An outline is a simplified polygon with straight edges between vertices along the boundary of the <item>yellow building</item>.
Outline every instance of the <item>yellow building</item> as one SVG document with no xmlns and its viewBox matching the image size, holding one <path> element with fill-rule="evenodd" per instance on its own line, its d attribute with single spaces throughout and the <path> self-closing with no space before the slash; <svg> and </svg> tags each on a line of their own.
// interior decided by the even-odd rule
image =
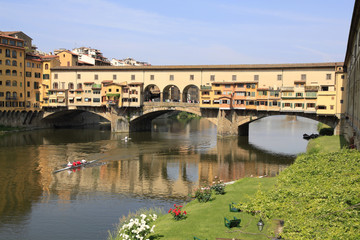
<svg viewBox="0 0 360 240">
<path fill-rule="evenodd" d="M 48 106 L 49 102 L 49 89 L 50 89 L 52 85 L 51 72 L 51 68 L 54 67 L 60 66 L 60 64 L 59 57 L 55 55 L 47 55 L 45 56 L 41 56 L 42 62 L 43 62 L 42 67 L 42 73 L 43 71 L 42 79 L 42 83 L 40 86 L 40 100 L 42 107 L 44 107 Z"/>
<path fill-rule="evenodd" d="M 0 35 L 0 110 L 2 111 L 25 110 L 25 106 L 24 101 L 25 101 L 24 90 L 24 57 L 25 55 L 24 40 L 13 37 L 6 35 Z"/>
<path fill-rule="evenodd" d="M 57 53 L 56 52 L 56 56 L 60 57 L 59 58 L 60 64 L 60 66 L 68 66 L 66 67 L 77 66 L 78 64 L 78 55 L 72 52 L 67 50 L 64 50 Z"/>
<path fill-rule="evenodd" d="M 40 87 L 42 83 L 42 62 L 41 57 L 36 55 L 26 54 L 25 63 L 25 86 L 24 90 L 25 98 L 25 102 L 26 110 L 35 110 L 39 111 L 41 109 L 40 100 Z"/>
</svg>

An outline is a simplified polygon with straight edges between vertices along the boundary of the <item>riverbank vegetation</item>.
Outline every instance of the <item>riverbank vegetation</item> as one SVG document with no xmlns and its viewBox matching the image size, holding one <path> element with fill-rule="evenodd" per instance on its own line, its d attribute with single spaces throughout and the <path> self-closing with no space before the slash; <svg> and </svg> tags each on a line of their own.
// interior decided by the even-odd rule
<svg viewBox="0 0 360 240">
<path fill-rule="evenodd" d="M 226 186 L 225 194 L 213 195 L 210 201 L 204 202 L 195 200 L 185 205 L 183 209 L 186 213 L 186 218 L 178 221 L 170 214 L 164 214 L 155 221 L 155 232 L 149 239 L 192 239 L 196 237 L 200 239 L 230 238 L 243 239 L 267 239 L 277 237 L 288 239 L 360 239 L 360 223 L 359 219 L 360 201 L 360 155 L 359 151 L 342 148 L 347 145 L 343 137 L 337 136 L 325 136 L 309 141 L 308 153 L 299 155 L 293 164 L 282 172 L 275 178 L 246 178 Z M 232 219 L 236 217 L 241 219 L 240 227 L 228 229 L 224 223 L 224 218 Z M 235 201 L 235 206 L 243 211 L 231 213 L 229 205 Z M 257 225 L 261 218 L 265 224 L 261 232 Z"/>
<path fill-rule="evenodd" d="M 8 126 L 0 125 L 0 135 L 1 135 L 7 132 L 17 131 L 22 130 L 22 128 L 16 127 L 12 127 Z"/>
<path fill-rule="evenodd" d="M 176 114 L 172 114 L 171 113 L 170 118 L 175 119 L 182 121 L 187 121 L 198 118 L 202 118 L 201 117 L 195 114 L 194 114 L 187 112 L 180 111 L 178 112 L 174 113 Z"/>
</svg>

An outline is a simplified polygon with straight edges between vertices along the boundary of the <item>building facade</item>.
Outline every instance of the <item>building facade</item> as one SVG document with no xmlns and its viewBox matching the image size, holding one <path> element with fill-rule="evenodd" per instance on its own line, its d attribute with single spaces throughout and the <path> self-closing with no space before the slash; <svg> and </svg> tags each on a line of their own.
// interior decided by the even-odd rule
<svg viewBox="0 0 360 240">
<path fill-rule="evenodd" d="M 360 100 L 360 56 L 360 1 L 356 0 L 355 2 L 351 24 L 349 34 L 347 49 L 344 64 L 347 72 L 346 79 L 346 83 L 347 87 L 346 92 L 347 97 L 346 100 L 346 122 L 348 125 L 348 127 L 344 129 L 347 139 L 350 143 L 355 145 L 359 150 L 360 146 Z"/>
</svg>

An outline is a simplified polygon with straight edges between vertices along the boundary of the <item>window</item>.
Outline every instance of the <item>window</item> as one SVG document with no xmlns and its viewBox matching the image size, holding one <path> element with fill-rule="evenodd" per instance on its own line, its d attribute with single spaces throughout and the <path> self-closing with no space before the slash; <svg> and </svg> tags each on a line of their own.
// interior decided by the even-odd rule
<svg viewBox="0 0 360 240">
<path fill-rule="evenodd" d="M 58 79 L 58 74 L 54 74 L 54 79 Z"/>
<path fill-rule="evenodd" d="M 30 81 L 27 81 L 27 87 L 30 87 Z"/>
<path fill-rule="evenodd" d="M 74 84 L 73 83 L 69 83 L 68 86 L 69 89 L 74 89 Z"/>
<path fill-rule="evenodd" d="M 12 58 L 17 58 L 17 54 L 16 50 L 13 50 L 12 53 Z"/>
<path fill-rule="evenodd" d="M 113 76 L 113 80 L 116 80 L 117 79 L 117 75 L 114 74 Z"/>
<path fill-rule="evenodd" d="M 343 100 L 340 100 L 340 103 L 343 104 Z"/>
<path fill-rule="evenodd" d="M 16 44 L 15 45 L 15 40 L 10 40 L 9 43 L 10 41 L 10 45 L 15 46 Z"/>
<path fill-rule="evenodd" d="M 17 61 L 13 60 L 12 62 L 12 66 L 17 66 Z"/>
<path fill-rule="evenodd" d="M 13 84 L 11 85 L 16 87 L 17 85 L 17 81 L 13 81 L 12 83 Z"/>
<path fill-rule="evenodd" d="M 32 76 L 31 72 L 26 72 L 26 77 L 31 77 Z"/>
<path fill-rule="evenodd" d="M 6 75 L 9 75 L 10 77 L 11 73 L 11 72 L 8 68 L 6 71 Z"/>
<path fill-rule="evenodd" d="M 81 79 L 81 74 L 77 74 L 77 79 Z"/>
<path fill-rule="evenodd" d="M 34 89 L 39 89 L 39 82 L 34 82 Z"/>
<path fill-rule="evenodd" d="M 0 60 L 0 65 L 2 65 L 2 60 Z"/>
<path fill-rule="evenodd" d="M 58 89 L 58 83 L 56 82 L 54 83 L 53 84 L 53 89 Z M 28 83 L 29 83 L 29 82 L 28 81 Z"/>
<path fill-rule="evenodd" d="M 41 76 L 41 74 L 39 73 L 35 73 L 35 78 L 40 78 Z"/>
<path fill-rule="evenodd" d="M 210 81 L 215 81 L 215 75 L 210 75 Z"/>
<path fill-rule="evenodd" d="M 331 74 L 326 74 L 326 80 L 331 80 Z"/>
<path fill-rule="evenodd" d="M 6 80 L 6 86 L 11 86 L 11 81 L 10 80 Z"/>
<path fill-rule="evenodd" d="M 2 39 L 2 44 L 8 44 L 8 39 Z"/>
<path fill-rule="evenodd" d="M 194 75 L 190 75 L 190 80 L 194 80 Z"/>
<path fill-rule="evenodd" d="M 4 92 L 0 92 L 0 97 L 4 97 Z"/>
<path fill-rule="evenodd" d="M 49 66 L 46 62 L 45 66 L 45 70 L 48 70 L 49 68 Z"/>
<path fill-rule="evenodd" d="M 334 109 L 334 105 L 330 105 L 330 109 L 333 110 Z"/>
<path fill-rule="evenodd" d="M 174 79 L 174 75 L 170 75 L 169 78 L 170 81 L 173 81 Z"/>
<path fill-rule="evenodd" d="M 225 88 L 230 88 L 232 86 L 229 84 L 225 84 Z"/>
<path fill-rule="evenodd" d="M 2 81 L 0 81 L 0 86 L 2 86 Z"/>
<path fill-rule="evenodd" d="M 321 91 L 328 91 L 328 86 L 322 86 L 321 89 Z"/>
<path fill-rule="evenodd" d="M 6 49 L 5 54 L 6 57 L 10 57 L 10 49 Z"/>
<path fill-rule="evenodd" d="M 341 87 L 341 91 L 344 91 L 344 87 Z M 0 73 L 0 75 L 1 75 L 1 74 Z"/>
<path fill-rule="evenodd" d="M 82 84 L 80 83 L 77 84 L 77 89 L 82 89 Z"/>
<path fill-rule="evenodd" d="M 306 74 L 301 74 L 301 80 L 306 80 Z"/>
<path fill-rule="evenodd" d="M 44 80 L 49 79 L 49 74 L 43 74 L 43 78 Z"/>
<path fill-rule="evenodd" d="M 5 59 L 5 65 L 11 66 L 11 61 L 7 59 L 6 61 Z"/>
<path fill-rule="evenodd" d="M 30 96 L 30 92 L 28 90 L 27 95 L 28 99 Z"/>
<path fill-rule="evenodd" d="M 237 80 L 237 75 L 232 75 L 232 80 L 235 81 Z"/>
<path fill-rule="evenodd" d="M 280 74 L 277 75 L 277 80 L 281 81 L 282 79 L 282 75 Z"/>
<path fill-rule="evenodd" d="M 30 68 L 31 67 L 31 63 L 30 62 L 26 62 L 26 66 Z"/>
<path fill-rule="evenodd" d="M 322 110 L 326 110 L 328 108 L 325 106 L 321 105 L 317 107 L 318 109 Z"/>
<path fill-rule="evenodd" d="M 98 74 L 95 74 L 94 76 L 94 80 L 98 80 Z"/>
<path fill-rule="evenodd" d="M 259 80 L 259 75 L 254 75 L 254 80 L 257 81 Z"/>
<path fill-rule="evenodd" d="M 135 80 L 135 75 L 131 75 L 131 80 Z"/>
<path fill-rule="evenodd" d="M 154 78 L 155 80 L 154 75 L 150 75 L 150 80 L 154 80 Z"/>
</svg>

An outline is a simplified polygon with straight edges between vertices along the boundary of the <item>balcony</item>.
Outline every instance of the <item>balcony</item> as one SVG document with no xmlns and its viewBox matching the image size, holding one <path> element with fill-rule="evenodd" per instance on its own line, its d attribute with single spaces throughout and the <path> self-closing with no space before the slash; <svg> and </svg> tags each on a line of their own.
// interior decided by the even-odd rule
<svg viewBox="0 0 360 240">
<path fill-rule="evenodd" d="M 213 88 L 210 86 L 201 85 L 200 88 L 202 90 L 210 90 Z"/>
<path fill-rule="evenodd" d="M 281 91 L 294 91 L 294 87 L 281 87 Z"/>
<path fill-rule="evenodd" d="M 92 90 L 101 90 L 101 84 L 93 84 L 92 86 Z"/>
<path fill-rule="evenodd" d="M 318 91 L 319 90 L 319 86 L 305 86 L 305 91 Z"/>
</svg>

